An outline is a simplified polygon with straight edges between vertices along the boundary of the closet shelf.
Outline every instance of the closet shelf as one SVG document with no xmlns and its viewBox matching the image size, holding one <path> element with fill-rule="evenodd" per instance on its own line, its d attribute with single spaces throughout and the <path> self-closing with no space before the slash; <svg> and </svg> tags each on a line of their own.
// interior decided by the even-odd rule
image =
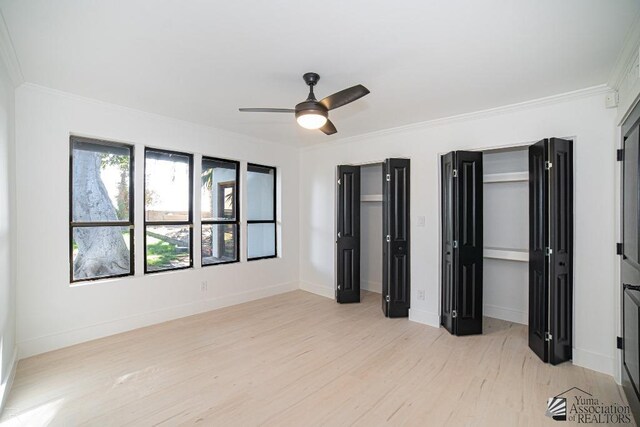
<svg viewBox="0 0 640 427">
<path fill-rule="evenodd" d="M 483 183 L 495 183 L 510 182 L 529 181 L 529 172 L 512 172 L 510 173 L 505 173 L 485 174 L 483 177 Z"/>
<path fill-rule="evenodd" d="M 361 202 L 381 202 L 383 201 L 383 197 L 382 194 L 376 194 L 374 195 L 361 195 Z"/>
<path fill-rule="evenodd" d="M 483 250 L 483 257 L 486 258 L 508 260 L 512 261 L 529 262 L 529 251 L 525 249 L 519 249 L 497 248 L 485 247 Z"/>
</svg>

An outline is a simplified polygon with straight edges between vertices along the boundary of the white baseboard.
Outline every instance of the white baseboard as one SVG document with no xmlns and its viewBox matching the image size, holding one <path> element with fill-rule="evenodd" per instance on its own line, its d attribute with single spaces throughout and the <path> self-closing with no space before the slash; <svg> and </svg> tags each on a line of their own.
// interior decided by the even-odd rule
<svg viewBox="0 0 640 427">
<path fill-rule="evenodd" d="M 487 304 L 483 304 L 483 315 L 489 317 L 503 320 L 516 323 L 527 325 L 528 323 L 528 312 L 511 309 Z"/>
<path fill-rule="evenodd" d="M 19 360 L 28 357 L 92 340 L 175 319 L 218 309 L 283 293 L 298 289 L 298 282 L 290 282 L 206 300 L 200 300 L 181 305 L 127 317 L 84 327 L 43 336 L 19 342 Z"/>
<path fill-rule="evenodd" d="M 572 364 L 613 376 L 615 372 L 615 358 L 585 350 L 574 348 L 572 350 Z"/>
<path fill-rule="evenodd" d="M 324 286 L 317 285 L 306 282 L 300 281 L 300 289 L 309 292 L 313 293 L 317 295 L 332 299 L 335 299 L 335 291 L 333 288 L 329 288 Z"/>
<path fill-rule="evenodd" d="M 420 323 L 437 328 L 439 328 L 440 324 L 440 318 L 438 314 L 427 311 L 414 308 L 409 308 L 409 320 L 415 322 Z"/>
<path fill-rule="evenodd" d="M 18 350 L 19 349 L 15 348 L 10 366 L 11 366 L 9 374 L 5 382 L 0 384 L 0 415 L 2 413 L 15 377 L 17 367 L 18 359 Z"/>
</svg>

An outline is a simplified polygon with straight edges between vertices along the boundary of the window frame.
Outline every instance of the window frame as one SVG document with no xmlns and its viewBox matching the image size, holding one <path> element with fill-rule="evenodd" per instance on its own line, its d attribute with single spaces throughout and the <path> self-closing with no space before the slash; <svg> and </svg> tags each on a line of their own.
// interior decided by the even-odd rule
<svg viewBox="0 0 640 427">
<path fill-rule="evenodd" d="M 188 192 L 189 200 L 189 213 L 187 221 L 147 221 L 147 212 L 146 197 L 143 198 L 143 245 L 144 251 L 143 255 L 144 261 L 144 275 L 190 269 L 193 268 L 193 248 L 194 238 L 193 234 L 194 224 L 193 220 L 194 176 L 194 155 L 189 153 L 150 147 L 145 146 L 144 153 L 143 188 L 143 195 L 146 196 L 147 178 L 146 171 L 147 173 L 147 153 L 150 151 L 165 154 L 188 157 L 189 173 L 189 188 Z M 164 225 L 171 226 L 185 226 L 189 228 L 189 266 L 155 270 L 150 271 L 148 268 L 147 257 L 147 226 L 162 226 Z"/>
<path fill-rule="evenodd" d="M 135 199 L 134 191 L 135 173 L 135 145 L 94 138 L 85 137 L 74 135 L 70 135 L 69 140 L 69 258 L 70 284 L 126 277 L 135 275 L 135 251 L 134 242 L 135 228 L 134 224 L 135 214 L 134 215 L 135 207 L 134 203 Z M 73 154 L 75 142 L 83 142 L 110 147 L 125 148 L 129 150 L 129 216 L 128 220 L 95 222 L 97 221 L 73 221 Z M 74 279 L 74 273 L 73 244 L 73 229 L 83 227 L 129 227 L 129 252 L 130 260 L 129 273 L 90 278 Z"/>
<path fill-rule="evenodd" d="M 221 162 L 234 164 L 236 168 L 235 179 L 235 199 L 234 204 L 235 216 L 235 220 L 206 220 L 202 219 L 202 206 L 200 206 L 200 217 L 201 221 L 200 228 L 200 259 L 202 268 L 222 265 L 238 263 L 240 262 L 241 224 L 240 218 L 241 206 L 240 171 L 240 162 L 238 161 L 225 159 L 203 155 L 201 161 L 201 174 L 203 170 L 202 166 L 205 161 Z M 202 239 L 204 227 L 206 225 L 226 225 L 229 224 L 236 224 L 235 260 L 222 262 L 205 264 L 203 260 L 204 258 L 202 252 Z M 199 191 L 202 193 L 202 183 Z"/>
<path fill-rule="evenodd" d="M 277 167 L 264 165 L 255 163 L 247 163 L 247 195 L 249 186 L 248 179 L 249 168 L 253 166 L 256 167 L 273 170 L 273 220 L 251 220 L 247 219 L 247 261 L 255 261 L 276 258 L 278 257 L 278 247 L 277 214 Z M 248 229 L 250 224 L 274 224 L 274 254 L 265 256 L 255 257 L 249 257 L 249 243 L 248 239 L 249 233 Z M 251 201 L 247 198 L 247 206 Z"/>
</svg>

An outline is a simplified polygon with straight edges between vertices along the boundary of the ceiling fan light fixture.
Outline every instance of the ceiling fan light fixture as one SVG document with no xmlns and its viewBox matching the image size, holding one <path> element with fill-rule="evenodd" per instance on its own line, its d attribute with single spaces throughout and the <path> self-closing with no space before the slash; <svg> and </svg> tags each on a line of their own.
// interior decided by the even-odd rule
<svg viewBox="0 0 640 427">
<path fill-rule="evenodd" d="M 327 121 L 326 112 L 323 116 L 320 112 L 312 111 L 298 115 L 296 119 L 299 125 L 304 128 L 313 130 L 318 129 L 325 125 Z"/>
<path fill-rule="evenodd" d="M 335 93 L 324 98 L 319 101 L 315 97 L 313 88 L 318 83 L 320 76 L 316 73 L 310 72 L 303 75 L 303 79 L 309 88 L 309 93 L 306 100 L 296 105 L 295 109 L 281 108 L 239 108 L 241 112 L 295 113 L 297 124 L 304 128 L 314 130 L 318 129 L 326 135 L 332 135 L 338 132 L 336 127 L 328 117 L 328 111 L 344 106 L 370 93 L 367 88 L 360 84 Z"/>
</svg>

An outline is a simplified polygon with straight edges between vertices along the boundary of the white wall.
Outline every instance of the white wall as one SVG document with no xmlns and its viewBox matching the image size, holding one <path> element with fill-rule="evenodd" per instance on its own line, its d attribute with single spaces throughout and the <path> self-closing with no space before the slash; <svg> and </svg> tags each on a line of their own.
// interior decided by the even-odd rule
<svg viewBox="0 0 640 427">
<path fill-rule="evenodd" d="M 14 87 L 3 62 L 0 60 L 0 361 L 0 411 L 5 395 L 6 385 L 10 378 L 14 362 L 14 355 L 16 338 L 15 303 L 15 275 L 13 250 L 15 243 L 15 215 L 13 211 L 14 203 L 14 163 L 12 159 L 14 155 Z"/>
<path fill-rule="evenodd" d="M 411 271 L 412 288 L 410 318 L 438 327 L 439 321 L 439 154 L 452 150 L 474 149 L 515 145 L 554 136 L 575 138 L 575 282 L 574 363 L 610 374 L 614 372 L 615 345 L 614 280 L 615 247 L 614 206 L 614 183 L 616 124 L 616 110 L 604 109 L 604 88 L 600 87 L 510 107 L 381 132 L 308 148 L 301 153 L 302 187 L 307 190 L 302 193 L 300 225 L 301 239 L 301 287 L 328 297 L 334 295 L 335 166 L 339 164 L 358 164 L 393 157 L 408 157 L 412 160 L 411 211 L 412 254 Z M 417 216 L 426 216 L 426 227 L 416 227 Z M 417 300 L 418 290 L 425 290 L 426 300 Z"/>
<path fill-rule="evenodd" d="M 21 358 L 91 339 L 174 318 L 298 288 L 298 218 L 299 192 L 298 153 L 296 149 L 269 143 L 210 128 L 82 98 L 32 85 L 22 85 L 16 92 L 16 128 L 17 236 L 17 333 Z M 246 162 L 278 166 L 279 200 L 278 207 L 280 258 L 246 262 L 246 225 L 241 228 L 241 263 L 154 274 L 143 276 L 143 198 L 143 149 L 144 145 L 196 153 L 196 164 L 200 155 L 241 160 L 241 170 L 246 171 Z M 69 138 L 70 133 L 135 144 L 135 210 L 136 224 L 135 277 L 107 280 L 75 286 L 69 284 L 68 202 Z M 246 191 L 242 191 L 241 221 L 246 220 Z M 194 265 L 199 265 L 199 239 L 194 240 Z M 202 281 L 207 281 L 207 291 L 201 291 Z M 198 189 L 195 193 L 196 204 L 200 198 Z"/>
</svg>

